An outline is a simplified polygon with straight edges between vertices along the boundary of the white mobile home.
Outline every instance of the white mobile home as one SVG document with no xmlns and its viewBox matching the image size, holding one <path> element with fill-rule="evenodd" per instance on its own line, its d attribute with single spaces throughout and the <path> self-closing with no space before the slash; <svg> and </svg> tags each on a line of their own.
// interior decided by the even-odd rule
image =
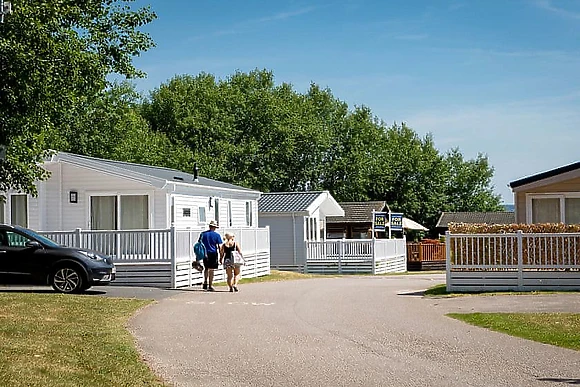
<svg viewBox="0 0 580 387">
<path fill-rule="evenodd" d="M 44 166 L 51 174 L 49 179 L 38 183 L 38 197 L 8 192 L 6 204 L 0 206 L 0 222 L 17 224 L 34 229 L 51 231 L 80 229 L 102 230 L 166 229 L 172 226 L 177 228 L 204 229 L 210 220 L 215 219 L 222 227 L 239 228 L 257 228 L 257 201 L 261 192 L 198 176 L 195 170 L 193 174 L 165 168 L 102 159 L 59 152 L 46 161 Z"/>
<path fill-rule="evenodd" d="M 271 258 L 271 264 L 272 268 L 299 270 L 303 269 L 306 262 L 306 241 L 319 241 L 324 239 L 326 227 L 326 218 L 330 216 L 344 216 L 344 211 L 328 191 L 317 191 L 315 192 L 287 192 L 263 193 L 259 200 L 259 227 L 269 226 L 270 230 L 272 251 Z"/>
</svg>

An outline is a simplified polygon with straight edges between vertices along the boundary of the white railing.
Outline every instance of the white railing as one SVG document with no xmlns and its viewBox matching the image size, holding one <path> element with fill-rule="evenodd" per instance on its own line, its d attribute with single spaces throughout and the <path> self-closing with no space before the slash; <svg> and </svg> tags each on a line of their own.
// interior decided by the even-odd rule
<svg viewBox="0 0 580 387">
<path fill-rule="evenodd" d="M 61 245 L 94 250 L 111 256 L 120 273 L 118 283 L 129 283 L 133 285 L 142 285 L 161 284 L 165 286 L 178 287 L 189 286 L 201 283 L 202 275 L 190 267 L 195 258 L 193 247 L 202 231 L 170 229 L 157 230 L 86 230 L 78 229 L 71 231 L 45 231 L 39 233 Z M 243 277 L 254 277 L 270 274 L 270 237 L 269 228 L 239 228 L 235 229 L 220 229 L 220 234 L 233 233 L 242 250 L 246 263 L 242 270 Z M 216 272 L 216 281 L 224 276 L 223 269 Z"/>
<path fill-rule="evenodd" d="M 346 273 L 350 272 L 380 274 L 390 272 L 406 272 L 406 239 L 348 240 L 343 239 L 339 240 L 313 241 L 306 241 L 306 261 L 305 272 L 329 272 Z"/>
<path fill-rule="evenodd" d="M 579 268 L 580 263 L 580 233 L 542 234 L 529 234 L 520 231 L 516 233 L 496 234 L 449 234 L 446 239 L 448 267 L 455 269 L 554 269 Z"/>
<path fill-rule="evenodd" d="M 505 289 L 515 289 L 548 288 L 552 289 L 580 287 L 580 233 L 525 233 L 518 231 L 514 233 L 492 234 L 446 234 L 447 284 L 448 290 L 480 290 L 484 288 Z"/>
<path fill-rule="evenodd" d="M 39 233 L 59 244 L 70 247 L 84 248 L 97 251 L 112 257 L 115 263 L 123 262 L 152 261 L 171 261 L 171 248 L 172 232 L 177 232 L 173 229 L 153 230 L 87 230 L 77 229 L 73 231 L 47 231 Z"/>
</svg>

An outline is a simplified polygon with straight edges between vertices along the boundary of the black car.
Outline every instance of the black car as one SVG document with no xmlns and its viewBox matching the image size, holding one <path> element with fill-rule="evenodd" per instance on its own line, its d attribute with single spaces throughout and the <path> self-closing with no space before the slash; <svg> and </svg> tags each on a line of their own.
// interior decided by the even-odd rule
<svg viewBox="0 0 580 387">
<path fill-rule="evenodd" d="M 58 292 L 67 293 L 78 293 L 96 285 L 106 285 L 115 279 L 116 270 L 111 258 L 107 256 L 91 250 L 65 247 L 31 230 L 19 226 L 5 225 L 0 224 L 0 283 L 5 284 L 50 285 Z"/>
</svg>

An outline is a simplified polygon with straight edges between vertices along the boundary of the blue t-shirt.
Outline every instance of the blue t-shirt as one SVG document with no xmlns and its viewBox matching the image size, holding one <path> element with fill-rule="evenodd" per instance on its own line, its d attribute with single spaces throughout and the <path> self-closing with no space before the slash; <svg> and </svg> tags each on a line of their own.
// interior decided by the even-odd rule
<svg viewBox="0 0 580 387">
<path fill-rule="evenodd" d="M 218 244 L 219 245 L 223 244 L 223 241 L 221 235 L 216 232 L 212 230 L 207 231 L 203 232 L 202 237 L 202 242 L 204 245 L 206 249 L 207 253 L 217 253 Z"/>
</svg>

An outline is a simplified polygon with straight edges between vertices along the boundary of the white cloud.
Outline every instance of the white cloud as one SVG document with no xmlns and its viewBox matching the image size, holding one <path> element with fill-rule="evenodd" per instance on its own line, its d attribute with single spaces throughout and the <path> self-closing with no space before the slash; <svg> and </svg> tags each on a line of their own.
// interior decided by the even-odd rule
<svg viewBox="0 0 580 387">
<path fill-rule="evenodd" d="M 551 0 L 535 0 L 534 4 L 540 8 L 551 12 L 565 18 L 572 19 L 580 20 L 580 12 L 576 12 L 555 6 Z"/>
<path fill-rule="evenodd" d="M 293 11 L 286 12 L 282 12 L 269 16 L 263 17 L 254 21 L 261 22 L 267 22 L 271 21 L 282 20 L 306 14 L 313 11 L 317 8 L 312 6 L 311 7 L 307 7 Z M 253 22 L 252 20 L 248 22 Z"/>
</svg>

